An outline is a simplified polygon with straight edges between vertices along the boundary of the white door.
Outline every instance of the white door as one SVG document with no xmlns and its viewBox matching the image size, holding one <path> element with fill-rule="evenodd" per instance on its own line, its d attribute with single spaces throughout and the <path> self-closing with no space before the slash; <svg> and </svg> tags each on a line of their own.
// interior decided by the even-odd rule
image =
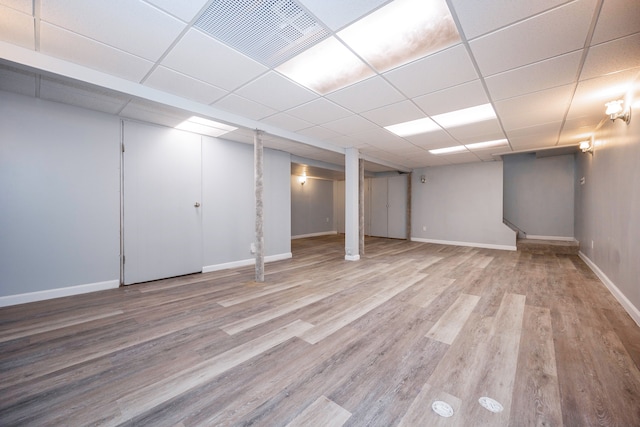
<svg viewBox="0 0 640 427">
<path fill-rule="evenodd" d="M 388 237 L 388 216 L 387 212 L 388 204 L 388 182 L 386 177 L 380 178 L 371 178 L 371 185 L 370 222 L 370 236 Z"/>
<path fill-rule="evenodd" d="M 407 200 L 407 175 L 400 175 L 388 177 L 388 237 L 393 238 L 405 239 L 407 237 L 406 228 Z"/>
<path fill-rule="evenodd" d="M 124 127 L 123 179 L 124 251 L 124 284 L 137 283 L 202 271 L 203 251 L 202 247 L 201 188 L 201 136 L 168 128 L 125 122 Z"/>
</svg>

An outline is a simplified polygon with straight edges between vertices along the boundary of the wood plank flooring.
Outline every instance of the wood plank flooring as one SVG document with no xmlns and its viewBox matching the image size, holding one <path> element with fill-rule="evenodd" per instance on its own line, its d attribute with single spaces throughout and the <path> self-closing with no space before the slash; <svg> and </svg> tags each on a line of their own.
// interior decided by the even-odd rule
<svg viewBox="0 0 640 427">
<path fill-rule="evenodd" d="M 344 236 L 327 236 L 292 241 L 293 259 L 267 264 L 265 284 L 254 283 L 252 267 L 174 278 L 117 289 L 0 309 L 0 426 L 104 425 L 167 426 L 257 425 L 262 426 L 587 426 L 640 426 L 640 329 L 578 256 L 457 247 L 367 237 L 365 254 L 359 262 L 343 261 Z M 436 400 L 447 403 L 453 412 L 448 418 L 437 414 L 431 407 Z M 498 401 L 494 412 L 479 404 L 482 397 Z"/>
</svg>

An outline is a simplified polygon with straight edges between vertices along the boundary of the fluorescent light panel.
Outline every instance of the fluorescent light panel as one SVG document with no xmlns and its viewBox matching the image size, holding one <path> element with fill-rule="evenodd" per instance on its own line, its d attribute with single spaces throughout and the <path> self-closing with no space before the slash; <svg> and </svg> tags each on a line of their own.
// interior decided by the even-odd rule
<svg viewBox="0 0 640 427">
<path fill-rule="evenodd" d="M 445 154 L 449 154 L 461 152 L 468 150 L 474 150 L 481 149 L 490 148 L 508 145 L 508 140 L 506 139 L 487 141 L 470 144 L 448 147 L 437 149 L 429 150 L 430 153 L 436 155 Z"/>
<path fill-rule="evenodd" d="M 276 68 L 280 72 L 296 82 L 321 94 L 325 94 L 370 77 L 374 72 L 333 36 L 325 40 Z"/>
<path fill-rule="evenodd" d="M 231 126 L 200 117 L 196 116 L 193 116 L 179 124 L 176 128 L 177 129 L 215 137 L 223 135 L 237 129 L 236 127 Z"/>
<path fill-rule="evenodd" d="M 377 70 L 381 72 L 394 68 L 443 49 L 459 42 L 460 38 L 445 0 L 395 0 L 371 14 L 352 24 L 336 34 L 345 43 Z"/>
<path fill-rule="evenodd" d="M 466 147 L 464 145 L 460 145 L 458 146 L 446 147 L 444 148 L 429 150 L 430 153 L 435 155 L 446 154 L 450 154 L 460 152 L 467 151 Z"/>
<path fill-rule="evenodd" d="M 395 134 L 402 137 L 425 133 L 440 129 L 440 127 L 429 118 L 424 118 L 392 125 L 384 127 L 386 129 Z"/>
<path fill-rule="evenodd" d="M 484 121 L 496 118 L 496 114 L 491 104 L 487 103 L 482 105 L 477 106 L 454 111 L 433 116 L 432 119 L 444 128 L 448 128 L 460 126 L 467 124 Z"/>
<path fill-rule="evenodd" d="M 468 149 L 472 150 L 477 149 L 481 149 L 497 147 L 504 146 L 508 145 L 508 140 L 506 139 L 501 139 L 499 140 L 495 140 L 476 143 L 471 144 L 467 144 L 465 145 Z"/>
</svg>

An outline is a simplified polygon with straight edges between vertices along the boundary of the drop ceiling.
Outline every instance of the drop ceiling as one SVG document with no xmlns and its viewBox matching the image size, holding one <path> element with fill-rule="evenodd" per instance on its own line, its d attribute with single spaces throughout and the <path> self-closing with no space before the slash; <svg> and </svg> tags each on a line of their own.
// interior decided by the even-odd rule
<svg viewBox="0 0 640 427">
<path fill-rule="evenodd" d="M 169 0 L 0 0 L 0 89 L 174 127 L 194 114 L 237 126 L 237 130 L 222 137 L 251 144 L 255 129 L 263 129 L 265 146 L 285 151 L 301 158 L 341 165 L 345 148 L 357 147 L 370 172 L 393 170 L 407 171 L 421 167 L 495 160 L 497 152 L 516 152 L 577 145 L 604 120 L 604 102 L 625 97 L 640 74 L 640 0 L 513 1 L 495 0 L 422 0 L 445 5 L 454 33 L 441 45 L 413 53 L 408 62 L 390 66 L 365 61 L 349 37 L 353 24 L 403 0 L 194 0 L 178 2 Z M 322 94 L 301 85 L 283 74 L 281 65 L 328 39 L 335 39 L 364 63 L 369 77 Z M 389 132 L 385 126 L 428 117 L 489 103 L 497 115 L 491 120 L 404 137 Z M 507 147 L 471 150 L 449 155 L 434 155 L 428 150 L 507 138 Z M 384 20 L 378 19 L 379 32 L 385 34 Z M 285 46 L 282 37 L 296 42 Z"/>
</svg>

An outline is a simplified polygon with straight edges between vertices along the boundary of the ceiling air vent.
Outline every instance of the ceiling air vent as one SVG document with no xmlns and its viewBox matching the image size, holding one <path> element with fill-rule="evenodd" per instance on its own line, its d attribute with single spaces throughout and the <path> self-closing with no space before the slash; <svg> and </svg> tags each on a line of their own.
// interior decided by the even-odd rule
<svg viewBox="0 0 640 427">
<path fill-rule="evenodd" d="M 293 0 L 219 0 L 213 2 L 198 19 L 194 26 L 222 42 L 261 63 L 270 67 L 275 67 L 327 37 L 329 32 Z"/>
</svg>

